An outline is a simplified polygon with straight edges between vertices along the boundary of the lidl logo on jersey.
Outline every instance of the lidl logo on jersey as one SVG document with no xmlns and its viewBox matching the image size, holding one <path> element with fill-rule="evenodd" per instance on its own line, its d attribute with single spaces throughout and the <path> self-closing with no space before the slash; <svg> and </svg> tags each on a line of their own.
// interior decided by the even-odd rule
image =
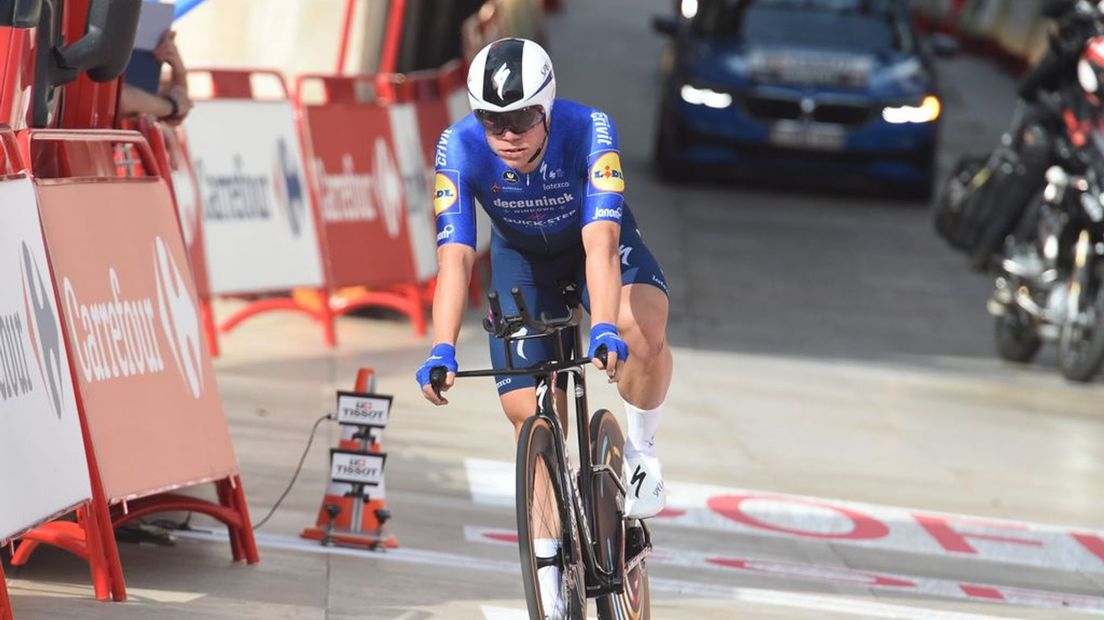
<svg viewBox="0 0 1104 620">
<path fill-rule="evenodd" d="M 590 168 L 590 193 L 606 193 L 611 192 L 622 193 L 624 189 L 624 178 L 618 151 L 606 151 L 598 156 Z"/>
<path fill-rule="evenodd" d="M 454 171 L 438 171 L 435 176 L 434 211 L 436 216 L 459 214 L 460 210 L 458 190 L 458 173 Z"/>
</svg>

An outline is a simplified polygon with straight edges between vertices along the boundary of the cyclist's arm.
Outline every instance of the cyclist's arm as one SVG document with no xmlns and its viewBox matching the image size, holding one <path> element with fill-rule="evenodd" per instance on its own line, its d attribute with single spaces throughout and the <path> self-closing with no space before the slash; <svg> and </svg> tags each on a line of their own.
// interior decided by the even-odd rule
<svg viewBox="0 0 1104 620">
<path fill-rule="evenodd" d="M 616 222 L 603 221 L 590 224 L 583 228 L 582 236 L 586 259 L 585 267 L 587 283 L 591 301 L 591 313 L 592 323 L 604 323 L 617 324 L 621 289 L 621 280 L 619 246 L 620 226 Z"/>
<path fill-rule="evenodd" d="M 457 243 L 448 243 L 439 247 L 437 252 L 439 269 L 432 310 L 435 344 L 446 343 L 455 346 L 465 307 L 475 255 L 475 249 L 465 244 Z"/>
</svg>

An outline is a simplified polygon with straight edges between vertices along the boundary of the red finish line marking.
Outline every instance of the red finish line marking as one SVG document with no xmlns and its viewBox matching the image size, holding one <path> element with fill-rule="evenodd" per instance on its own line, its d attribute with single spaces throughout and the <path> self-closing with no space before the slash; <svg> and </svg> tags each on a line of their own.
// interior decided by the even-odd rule
<svg viewBox="0 0 1104 620">
<path fill-rule="evenodd" d="M 873 549 L 1083 573 L 1104 574 L 1104 532 L 1085 529 L 952 514 L 847 501 L 673 481 L 668 484 L 668 509 L 651 522 L 658 527 L 671 526 L 736 534 L 810 540 Z M 513 507 L 513 463 L 467 458 L 466 467 L 473 501 L 482 505 Z"/>
</svg>

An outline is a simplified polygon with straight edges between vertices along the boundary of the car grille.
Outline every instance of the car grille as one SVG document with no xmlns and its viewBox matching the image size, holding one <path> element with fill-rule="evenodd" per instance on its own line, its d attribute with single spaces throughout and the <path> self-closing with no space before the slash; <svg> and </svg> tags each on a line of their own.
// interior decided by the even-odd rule
<svg viewBox="0 0 1104 620">
<path fill-rule="evenodd" d="M 807 115 L 801 111 L 801 100 L 766 96 L 749 96 L 744 101 L 744 107 L 751 116 L 766 120 L 797 120 L 805 117 L 817 122 L 853 126 L 863 124 L 870 119 L 872 111 L 870 107 L 860 105 L 836 103 L 817 103 L 813 109 L 812 113 Z"/>
</svg>

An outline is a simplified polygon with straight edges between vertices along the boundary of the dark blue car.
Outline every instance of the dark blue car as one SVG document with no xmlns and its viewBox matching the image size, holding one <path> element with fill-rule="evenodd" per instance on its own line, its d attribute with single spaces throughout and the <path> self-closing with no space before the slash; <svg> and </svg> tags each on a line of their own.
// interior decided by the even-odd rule
<svg viewBox="0 0 1104 620">
<path fill-rule="evenodd" d="M 771 177 L 785 181 L 823 181 L 877 185 L 899 195 L 926 196 L 930 194 L 942 105 L 930 56 L 915 33 L 904 0 L 681 0 L 677 19 L 656 18 L 656 28 L 674 37 L 664 61 L 664 81 L 655 156 L 661 173 L 668 178 L 683 178 L 696 172 L 721 169 L 757 178 Z"/>
</svg>

